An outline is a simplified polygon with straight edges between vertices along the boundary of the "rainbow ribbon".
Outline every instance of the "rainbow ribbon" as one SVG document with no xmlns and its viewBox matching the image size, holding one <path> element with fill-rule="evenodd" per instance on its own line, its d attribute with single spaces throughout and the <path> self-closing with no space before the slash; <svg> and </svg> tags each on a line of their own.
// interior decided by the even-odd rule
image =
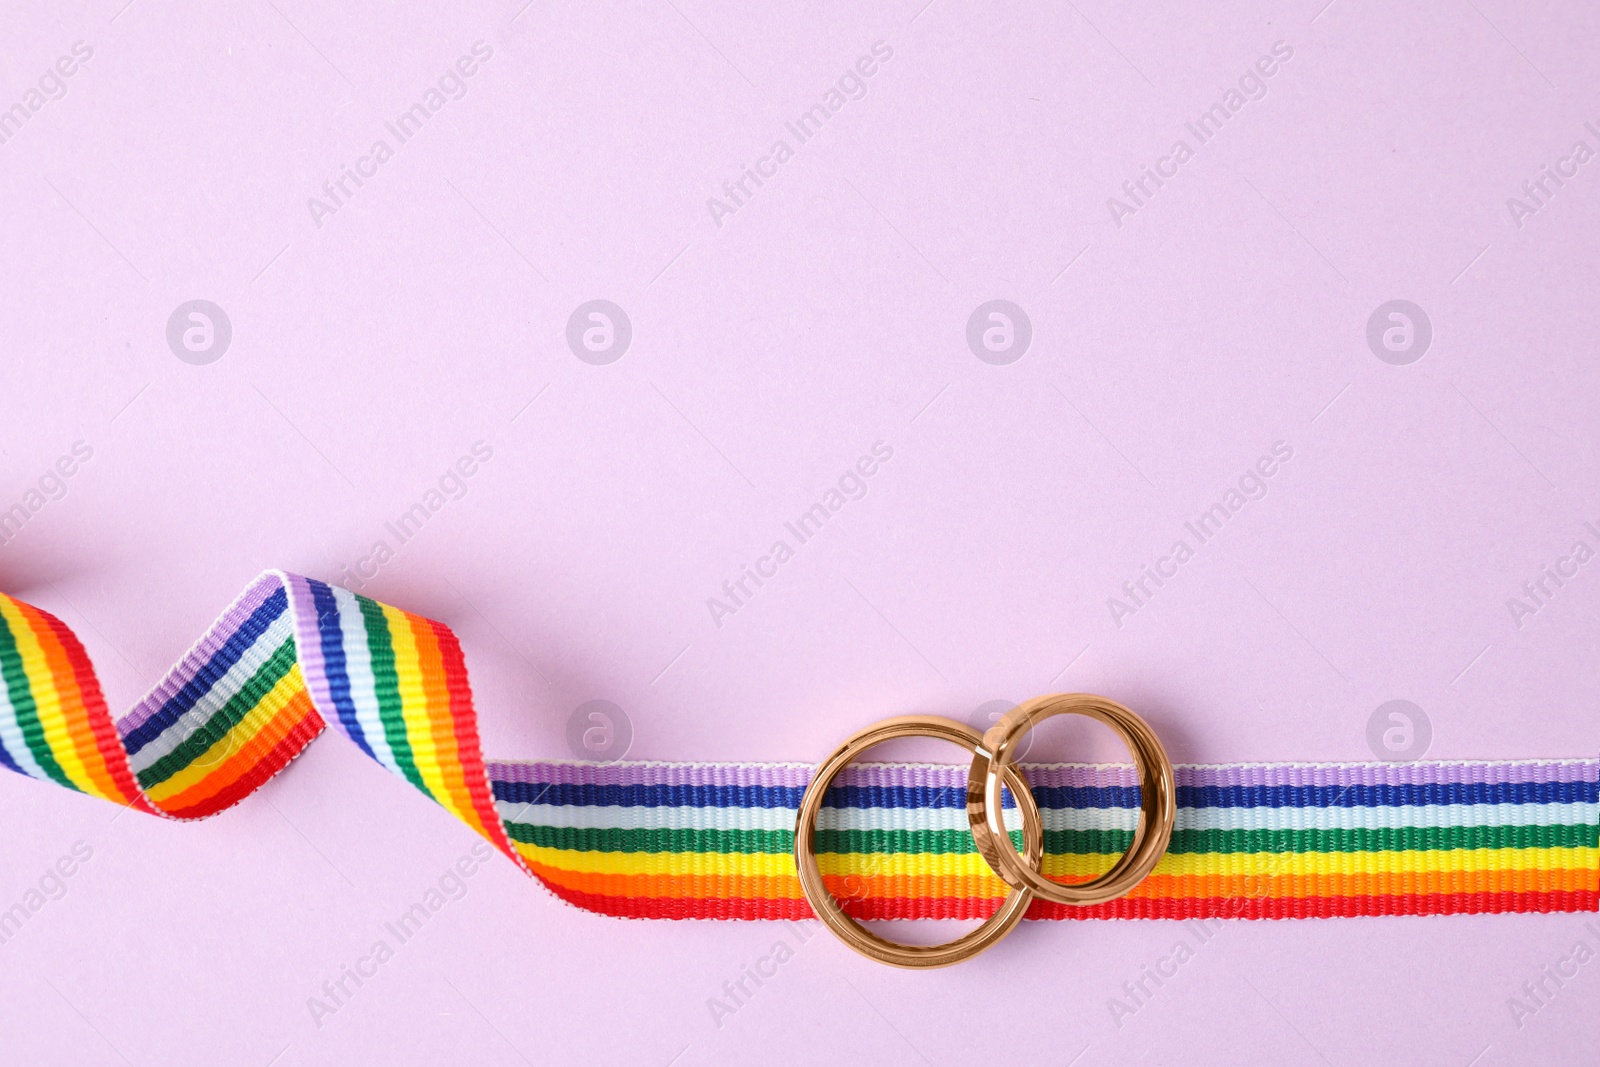
<svg viewBox="0 0 1600 1067">
<path fill-rule="evenodd" d="M 129 715 L 113 722 L 82 644 L 49 613 L 0 593 L 0 766 L 159 816 L 197 820 L 236 804 L 282 769 L 330 723 L 373 759 L 438 802 L 563 899 L 594 912 L 640 918 L 794 919 L 811 917 L 792 864 L 793 826 L 810 765 L 522 762 L 484 761 L 464 658 L 453 632 L 443 625 L 312 579 L 271 571 L 259 577 Z M 1126 898 L 1084 909 L 1035 901 L 1030 918 L 1322 917 L 1385 914 L 1596 910 L 1600 905 L 1600 760 L 1178 766 L 1177 826 L 1168 852 L 1149 878 Z M 965 767 L 862 763 L 840 775 L 818 820 L 817 849 L 828 887 L 861 918 L 971 918 L 989 914 L 1006 890 L 976 854 L 965 817 Z M 1062 881 L 1084 881 L 1107 869 L 1130 842 L 1138 811 L 1138 783 L 1129 767 L 1065 764 L 1025 769 L 1045 822 L 1045 873 Z"/>
</svg>

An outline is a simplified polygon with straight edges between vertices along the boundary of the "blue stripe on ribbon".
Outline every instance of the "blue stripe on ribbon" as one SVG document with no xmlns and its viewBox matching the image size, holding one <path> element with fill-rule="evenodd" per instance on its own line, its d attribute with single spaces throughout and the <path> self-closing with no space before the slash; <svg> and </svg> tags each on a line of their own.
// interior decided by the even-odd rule
<svg viewBox="0 0 1600 1067">
<path fill-rule="evenodd" d="M 1600 780 L 1542 782 L 1292 786 L 1231 786 L 1177 787 L 1177 805 L 1182 808 L 1268 807 L 1273 808 L 1337 808 L 1489 804 L 1595 803 L 1600 799 Z M 776 808 L 798 809 L 803 792 L 801 787 L 740 785 L 533 783 L 492 781 L 495 799 L 509 802 L 580 806 Z M 827 806 L 862 808 L 965 808 L 965 789 L 908 785 L 904 786 L 836 786 L 829 790 Z M 1138 808 L 1140 791 L 1132 787 L 1040 787 L 1032 790 L 1041 809 Z"/>
<path fill-rule="evenodd" d="M 1297 786 L 1230 786 L 1178 787 L 1177 806 L 1188 808 L 1259 807 L 1338 808 L 1439 805 L 1593 803 L 1600 799 L 1600 780 L 1499 783 L 1474 783 L 1376 784 Z M 1049 806 L 1042 795 L 1038 797 L 1042 806 Z M 1036 795 L 1050 792 L 1037 789 Z"/>
<path fill-rule="evenodd" d="M 632 785 L 577 783 L 531 783 L 497 780 L 491 782 L 495 799 L 506 802 L 580 806 L 769 808 L 799 809 L 804 787 L 676 784 Z M 909 786 L 899 788 L 835 786 L 829 790 L 825 803 L 831 807 L 884 808 L 965 807 L 965 793 L 961 789 Z M 1004 807 L 1012 807 L 1014 803 L 1007 792 Z"/>
<path fill-rule="evenodd" d="M 27 775 L 27 774 L 16 762 L 5 748 L 3 741 L 0 741 L 0 767 L 4 767 L 17 773 Z"/>
<path fill-rule="evenodd" d="M 146 721 L 123 737 L 123 743 L 130 756 L 137 753 L 193 708 L 262 635 L 287 609 L 287 594 L 281 586 L 269 596 L 224 643 L 175 696 L 170 699 Z"/>
<path fill-rule="evenodd" d="M 351 686 L 343 644 L 344 635 L 340 620 L 340 609 L 331 588 L 325 583 L 307 578 L 317 614 L 317 625 L 330 695 L 346 733 L 368 756 L 376 760 L 376 756 L 366 739 L 351 696 Z"/>
</svg>

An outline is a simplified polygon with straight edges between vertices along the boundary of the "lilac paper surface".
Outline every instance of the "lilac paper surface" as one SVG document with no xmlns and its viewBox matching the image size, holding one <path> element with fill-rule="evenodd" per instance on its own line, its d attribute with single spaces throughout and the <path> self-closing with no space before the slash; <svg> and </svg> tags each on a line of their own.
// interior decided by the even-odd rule
<svg viewBox="0 0 1600 1067">
<path fill-rule="evenodd" d="M 711 3 L 197 4 L 12 4 L 0 40 L 1 510 L 24 507 L 0 543 L 0 586 L 62 617 L 87 643 L 115 710 L 128 709 L 263 567 L 311 574 L 449 623 L 465 645 L 491 758 L 571 758 L 600 708 L 637 760 L 813 760 L 872 719 L 906 711 L 955 715 L 1053 690 L 1101 691 L 1145 713 L 1179 762 L 1594 756 L 1599 749 L 1596 289 L 1600 14 L 1581 3 L 1226 3 L 1188 6 L 907 4 L 740 7 Z M 0 946 L 5 1063 L 87 1064 L 946 1063 L 1572 1063 L 1595 1057 L 1600 964 L 1574 962 L 1600 931 L 1578 915 L 1231 923 L 1209 940 L 1167 923 L 1030 924 L 976 963 L 928 975 L 887 971 L 789 926 L 615 921 L 564 907 L 502 862 L 487 866 L 329 1014 L 311 1008 L 473 845 L 469 831 L 333 737 L 324 739 L 257 797 L 198 827 L 169 824 L 8 775 L 0 779 L 0 909 L 23 900 L 79 841 L 93 857 Z M 1052 723 L 1030 758 L 1115 759 L 1107 737 Z M 1127 1015 L 1109 1007 L 1182 940 L 1193 955 Z M 794 952 L 727 1014 L 709 1007 L 784 940 Z"/>
</svg>

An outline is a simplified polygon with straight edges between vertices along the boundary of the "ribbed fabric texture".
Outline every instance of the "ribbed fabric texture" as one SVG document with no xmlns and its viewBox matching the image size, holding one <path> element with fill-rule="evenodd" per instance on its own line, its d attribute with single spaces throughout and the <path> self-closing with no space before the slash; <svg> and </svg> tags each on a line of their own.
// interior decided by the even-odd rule
<svg viewBox="0 0 1600 1067">
<path fill-rule="evenodd" d="M 792 919 L 810 917 L 792 862 L 795 814 L 812 769 L 805 764 L 486 763 L 481 752 L 464 658 L 448 627 L 310 579 L 271 571 L 259 578 L 128 716 L 114 723 L 82 646 L 60 619 L 0 593 L 0 767 L 149 812 L 181 819 L 203 818 L 236 803 L 278 772 L 329 723 L 375 761 L 447 808 L 565 900 L 596 912 L 639 918 Z M 1125 899 L 1087 909 L 1035 902 L 1032 918 L 1328 917 L 1353 915 L 1595 910 L 1600 901 L 1600 760 L 1557 761 L 1242 765 L 1177 767 L 1177 823 L 1169 851 L 1147 880 Z M 863 764 L 846 769 L 829 792 L 814 841 L 825 881 L 850 912 L 862 918 L 975 918 L 990 914 L 1006 891 L 976 853 L 965 815 L 965 766 Z M 1130 843 L 1138 812 L 1138 782 L 1129 766 L 1054 765 L 1023 768 L 1045 820 L 1045 874 L 1064 882 L 1085 881 L 1109 868 Z"/>
<path fill-rule="evenodd" d="M 1035 902 L 1030 918 L 1303 917 L 1503 911 L 1594 910 L 1599 902 L 1600 766 L 1595 760 L 1546 762 L 1193 766 L 1177 767 L 1178 822 L 1167 854 L 1146 881 L 1124 899 L 1086 909 Z M 805 765 L 490 763 L 489 772 L 501 816 L 526 863 L 562 897 L 584 908 L 631 917 L 800 919 L 810 915 L 792 868 L 793 823 L 811 769 Z M 864 764 L 846 769 L 829 793 L 814 839 L 825 880 L 850 913 L 862 918 L 975 918 L 990 914 L 1006 891 L 976 853 L 965 816 L 965 767 Z M 1132 767 L 1060 765 L 1025 767 L 1045 824 L 1045 873 L 1064 882 L 1084 882 L 1107 869 L 1130 844 L 1138 813 L 1138 786 Z"/>
</svg>

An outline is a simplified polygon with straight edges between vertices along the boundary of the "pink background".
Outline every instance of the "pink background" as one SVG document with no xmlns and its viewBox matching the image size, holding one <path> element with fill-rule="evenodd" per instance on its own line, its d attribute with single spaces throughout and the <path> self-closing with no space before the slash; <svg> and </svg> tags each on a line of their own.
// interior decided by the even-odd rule
<svg viewBox="0 0 1600 1067">
<path fill-rule="evenodd" d="M 0 108 L 19 101 L 80 40 L 93 57 L 0 148 L 1 509 L 20 501 L 79 439 L 94 455 L 0 552 L 0 587 L 62 616 L 88 644 L 114 708 L 129 708 L 258 570 L 274 565 L 335 581 L 477 440 L 494 456 L 360 591 L 450 623 L 465 644 L 491 756 L 566 757 L 566 716 L 586 699 L 613 699 L 631 717 L 636 758 L 812 760 L 877 716 L 916 711 L 965 716 L 979 704 L 1064 689 L 1106 692 L 1147 714 L 1180 762 L 1368 759 L 1367 718 L 1384 700 L 1414 700 L 1432 721 L 1431 758 L 1582 757 L 1599 752 L 1595 563 L 1518 627 L 1506 603 L 1599 520 L 1596 159 L 1518 226 L 1505 202 L 1600 124 L 1600 14 L 1581 2 L 1230 2 L 1196 6 L 885 4 L 417 4 L 34 2 L 9 5 L 0 34 Z M 1589 934 L 1575 915 L 1232 923 L 1120 1028 L 1106 1002 L 1185 932 L 1166 923 L 1031 924 L 976 963 L 927 975 L 880 969 L 819 936 L 720 1028 L 705 1004 L 786 932 L 766 924 L 628 923 L 571 910 L 497 861 L 320 1028 L 306 1003 L 473 844 L 467 829 L 331 736 L 256 797 L 202 825 L 168 824 L 6 774 L 0 780 L 0 908 L 19 900 L 79 840 L 94 856 L 0 953 L 0 1060 L 25 1064 L 634 1063 L 1135 1063 L 1550 1063 L 1600 1056 L 1599 962 L 1518 1028 L 1506 1000 Z M 1269 487 L 1119 629 L 1105 603 L 1278 440 L 1295 450 Z M 706 603 L 880 439 L 894 458 L 739 612 L 715 627 Z M 1105 204 L 1280 40 L 1294 55 L 1137 213 L 1115 224 Z M 306 205 L 479 39 L 494 52 L 452 100 L 319 227 Z M 625 308 L 635 336 L 613 365 L 580 362 L 564 341 L 572 309 L 598 296 Z M 993 367 L 967 350 L 966 317 L 995 297 L 1026 309 L 1034 340 L 1018 362 Z M 1419 303 L 1435 333 L 1421 361 L 1392 367 L 1367 349 L 1366 319 L 1391 298 Z M 194 367 L 167 348 L 168 314 L 197 297 L 225 309 L 234 337 L 220 361 Z M 879 40 L 894 54 L 808 144 L 784 130 Z M 705 203 L 783 136 L 795 155 L 718 228 Z M 1109 741 L 1060 728 L 1037 749 L 1114 759 Z"/>
</svg>

